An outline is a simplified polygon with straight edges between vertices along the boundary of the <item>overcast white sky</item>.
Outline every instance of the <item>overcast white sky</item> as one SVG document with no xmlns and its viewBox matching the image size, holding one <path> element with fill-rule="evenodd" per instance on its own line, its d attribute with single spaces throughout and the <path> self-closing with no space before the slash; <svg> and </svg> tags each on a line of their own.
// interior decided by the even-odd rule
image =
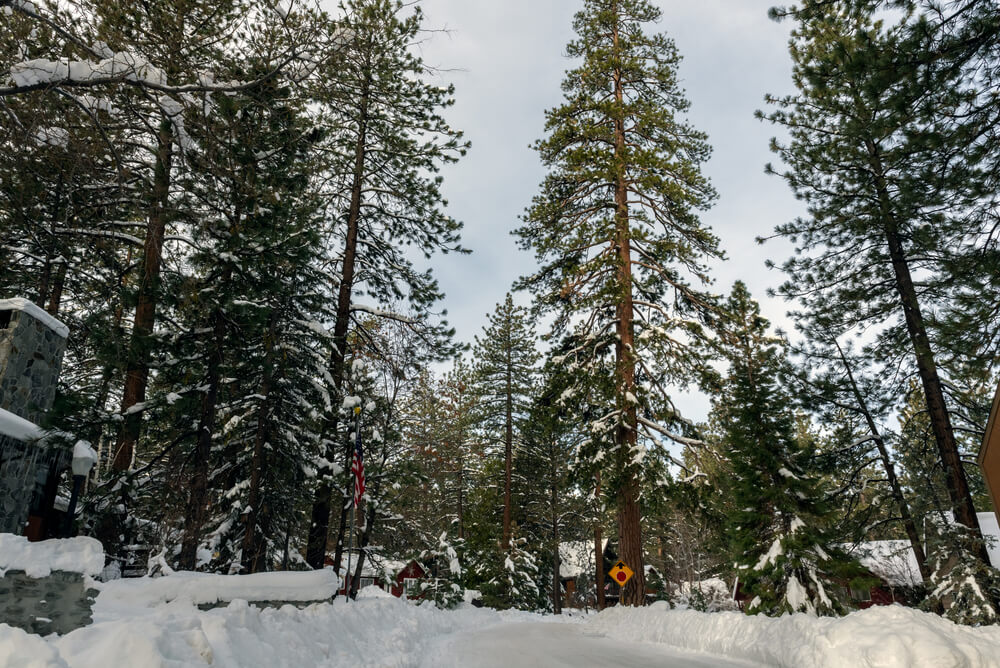
<svg viewBox="0 0 1000 668">
<path fill-rule="evenodd" d="M 456 104 L 446 116 L 473 144 L 467 158 L 443 173 L 451 214 L 465 223 L 464 242 L 473 254 L 433 258 L 434 270 L 446 294 L 444 304 L 459 339 L 470 343 L 517 277 L 534 271 L 533 255 L 519 250 L 511 234 L 544 174 L 530 143 L 542 136 L 544 111 L 560 103 L 562 76 L 571 63 L 565 56 L 565 44 L 572 38 L 571 17 L 583 4 L 581 0 L 422 0 L 426 27 L 450 31 L 430 36 L 421 49 L 428 64 L 446 70 L 441 77 L 457 85 Z M 789 24 L 777 24 L 766 17 L 773 0 L 657 0 L 664 17 L 658 28 L 674 39 L 684 59 L 679 74 L 692 104 L 688 120 L 708 134 L 715 153 L 704 169 L 720 194 L 716 206 L 702 217 L 720 237 L 729 260 L 716 266 L 716 292 L 727 293 L 736 279 L 744 279 L 773 323 L 784 323 L 785 303 L 767 299 L 764 291 L 782 282 L 781 272 L 766 270 L 764 259 L 783 260 L 791 251 L 782 241 L 756 246 L 754 237 L 771 233 L 775 225 L 790 219 L 803 210 L 782 180 L 763 174 L 764 164 L 777 158 L 767 148 L 776 128 L 753 117 L 754 110 L 763 108 L 764 93 L 791 93 L 791 65 L 787 50 Z M 708 412 L 708 398 L 681 392 L 676 401 L 691 419 L 702 420 Z M 527 304 L 527 294 L 517 300 Z"/>
</svg>

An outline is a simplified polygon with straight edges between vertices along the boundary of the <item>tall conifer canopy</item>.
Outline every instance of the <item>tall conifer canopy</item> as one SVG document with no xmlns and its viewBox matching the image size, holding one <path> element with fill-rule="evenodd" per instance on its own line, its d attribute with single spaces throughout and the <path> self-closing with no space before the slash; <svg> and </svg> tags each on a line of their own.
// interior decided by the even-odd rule
<svg viewBox="0 0 1000 668">
<path fill-rule="evenodd" d="M 678 416 L 665 389 L 668 384 L 690 382 L 704 361 L 688 343 L 699 330 L 699 314 L 710 307 L 710 299 L 702 290 L 708 279 L 705 260 L 722 256 L 715 236 L 700 223 L 696 212 L 709 206 L 716 194 L 699 168 L 711 153 L 705 136 L 679 119 L 689 106 L 678 83 L 677 68 L 680 58 L 674 43 L 664 35 L 647 33 L 647 27 L 660 19 L 660 11 L 644 0 L 587 0 L 573 22 L 578 38 L 567 45 L 568 56 L 583 61 L 568 72 L 563 84 L 565 103 L 547 112 L 546 137 L 535 145 L 549 173 L 517 233 L 523 247 L 534 249 L 540 264 L 538 272 L 519 283 L 537 294 L 539 308 L 555 314 L 554 336 L 573 332 L 581 344 L 564 355 L 562 362 L 578 369 L 581 384 L 606 373 L 605 360 L 613 355 L 613 406 L 592 425 L 593 440 L 580 451 L 580 464 L 599 470 L 602 462 L 614 464 L 609 492 L 617 497 L 622 558 L 638 573 L 625 592 L 630 604 L 641 604 L 644 596 L 638 502 L 645 448 L 666 438 L 676 437 Z"/>
</svg>

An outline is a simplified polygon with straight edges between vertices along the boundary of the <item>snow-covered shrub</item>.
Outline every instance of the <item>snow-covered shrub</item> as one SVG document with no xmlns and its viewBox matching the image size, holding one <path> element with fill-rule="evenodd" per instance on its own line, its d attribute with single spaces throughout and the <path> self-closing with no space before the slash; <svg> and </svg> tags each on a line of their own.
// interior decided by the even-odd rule
<svg viewBox="0 0 1000 668">
<path fill-rule="evenodd" d="M 719 578 L 710 578 L 697 582 L 683 582 L 670 585 L 671 592 L 670 601 L 673 607 L 684 609 L 691 609 L 702 612 L 715 612 L 736 610 L 738 606 L 733 598 L 731 589 L 726 582 Z"/>
<path fill-rule="evenodd" d="M 492 608 L 499 609 L 514 608 L 524 610 L 534 610 L 540 606 L 540 590 L 537 582 L 539 571 L 536 559 L 528 550 L 526 539 L 516 537 L 516 530 L 507 552 L 499 548 L 485 558 L 481 567 L 486 571 L 479 574 L 490 578 L 481 586 L 484 604 Z"/>
<path fill-rule="evenodd" d="M 462 584 L 462 569 L 459 558 L 460 541 L 452 541 L 447 532 L 443 532 L 438 539 L 438 543 L 435 548 L 425 551 L 421 557 L 423 562 L 431 566 L 433 577 L 421 581 L 420 586 L 422 597 L 417 600 L 418 606 L 432 601 L 437 607 L 449 609 L 454 607 L 464 600 L 464 588 Z"/>
</svg>

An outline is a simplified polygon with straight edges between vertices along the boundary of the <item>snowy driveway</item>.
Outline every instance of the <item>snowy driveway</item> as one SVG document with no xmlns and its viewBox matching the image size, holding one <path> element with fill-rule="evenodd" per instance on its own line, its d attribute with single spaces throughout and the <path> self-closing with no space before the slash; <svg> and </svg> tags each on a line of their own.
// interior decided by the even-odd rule
<svg viewBox="0 0 1000 668">
<path fill-rule="evenodd" d="M 444 638 L 423 663 L 423 668 L 583 668 L 587 667 L 656 668 L 747 668 L 762 665 L 706 655 L 674 650 L 665 646 L 621 641 L 591 632 L 585 624 L 537 623 L 507 623 L 481 630 L 460 632 Z"/>
</svg>

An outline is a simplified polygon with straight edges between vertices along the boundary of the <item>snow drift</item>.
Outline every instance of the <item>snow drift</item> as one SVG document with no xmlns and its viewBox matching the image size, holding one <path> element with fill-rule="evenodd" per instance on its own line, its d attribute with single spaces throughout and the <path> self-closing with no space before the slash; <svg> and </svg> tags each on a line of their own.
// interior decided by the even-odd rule
<svg viewBox="0 0 1000 668">
<path fill-rule="evenodd" d="M 241 575 L 218 575 L 193 572 L 178 572 L 163 577 L 114 580 L 101 585 L 95 613 L 100 616 L 114 616 L 118 608 L 150 608 L 175 601 L 197 605 L 232 601 L 238 599 L 254 601 L 307 602 L 332 598 L 339 588 L 340 580 L 330 568 L 313 571 L 260 573 Z"/>
<path fill-rule="evenodd" d="M 589 625 L 596 631 L 624 639 L 667 644 L 674 647 L 760 662 L 766 665 L 787 668 L 996 668 L 1000 665 L 1000 627 L 971 628 L 958 625 L 935 615 L 899 606 L 878 607 L 856 612 L 841 618 L 811 616 L 800 614 L 771 618 L 731 612 L 707 614 L 688 610 L 671 610 L 666 603 L 658 603 L 645 609 L 609 608 L 593 618 Z"/>
<path fill-rule="evenodd" d="M 79 537 L 31 542 L 25 537 L 12 534 L 0 533 L 0 577 L 8 570 L 24 570 L 29 577 L 39 578 L 48 576 L 53 571 L 66 571 L 92 576 L 100 574 L 104 566 L 105 556 L 101 543 L 93 538 Z"/>
<path fill-rule="evenodd" d="M 302 609 L 287 605 L 279 609 L 258 609 L 239 599 L 223 608 L 203 612 L 186 603 L 178 602 L 156 608 L 145 614 L 101 622 L 52 640 L 62 658 L 71 668 L 106 668 L 110 666 L 164 667 L 169 666 L 212 666 L 216 668 L 300 668 L 304 666 L 337 666 L 399 668 L 414 666 L 438 636 L 465 628 L 477 627 L 501 621 L 496 611 L 467 609 L 458 614 L 441 611 L 429 606 L 415 606 L 394 598 L 369 598 L 347 604 L 341 599 L 332 604 L 315 604 Z"/>
</svg>

